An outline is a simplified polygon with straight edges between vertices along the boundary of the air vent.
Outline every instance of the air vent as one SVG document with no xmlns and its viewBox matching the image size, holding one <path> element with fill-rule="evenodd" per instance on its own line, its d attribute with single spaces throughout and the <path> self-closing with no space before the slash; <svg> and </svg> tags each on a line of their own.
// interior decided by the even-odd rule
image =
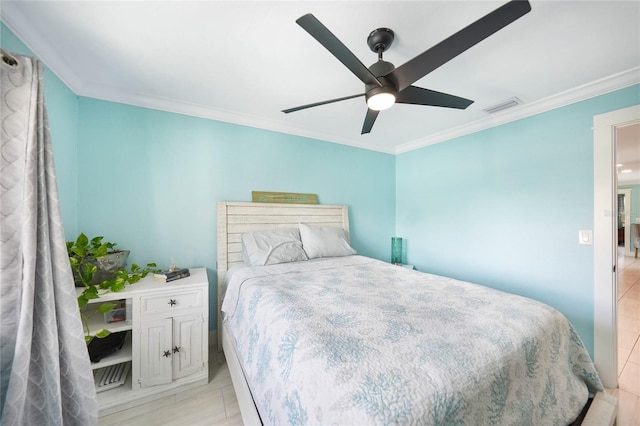
<svg viewBox="0 0 640 426">
<path fill-rule="evenodd" d="M 494 113 L 522 104 L 522 102 L 519 98 L 515 97 L 514 97 L 500 103 L 484 109 L 484 111 L 491 114 Z"/>
</svg>

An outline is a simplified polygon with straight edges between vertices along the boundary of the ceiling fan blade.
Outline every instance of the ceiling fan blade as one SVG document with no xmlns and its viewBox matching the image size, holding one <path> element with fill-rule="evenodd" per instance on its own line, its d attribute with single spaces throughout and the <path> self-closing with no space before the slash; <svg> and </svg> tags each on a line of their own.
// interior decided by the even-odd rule
<svg viewBox="0 0 640 426">
<path fill-rule="evenodd" d="M 478 20 L 446 39 L 395 69 L 390 74 L 396 81 L 398 90 L 401 91 L 434 70 L 494 33 L 510 24 L 530 11 L 531 7 L 527 0 L 513 0 Z"/>
<path fill-rule="evenodd" d="M 362 81 L 366 84 L 371 84 L 382 87 L 382 84 L 354 54 L 332 33 L 313 15 L 309 13 L 296 20 L 296 22 L 328 50 Z"/>
<path fill-rule="evenodd" d="M 368 108 L 363 125 L 361 133 L 361 135 L 370 133 L 371 130 L 379 113 L 379 111 L 370 109 Z"/>
<path fill-rule="evenodd" d="M 440 92 L 414 86 L 410 86 L 399 92 L 396 98 L 396 103 L 423 105 L 461 109 L 465 109 L 475 101 Z"/>
<path fill-rule="evenodd" d="M 291 108 L 283 110 L 284 113 L 289 113 L 309 108 L 327 104 L 336 102 L 350 99 L 366 95 L 363 92 L 362 94 L 358 94 L 329 100 L 323 101 Z"/>
</svg>

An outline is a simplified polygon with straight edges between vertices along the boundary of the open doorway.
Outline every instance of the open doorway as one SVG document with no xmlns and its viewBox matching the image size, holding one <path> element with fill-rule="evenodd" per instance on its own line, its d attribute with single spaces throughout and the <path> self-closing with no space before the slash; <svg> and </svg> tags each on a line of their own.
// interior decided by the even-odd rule
<svg viewBox="0 0 640 426">
<path fill-rule="evenodd" d="M 594 361 L 606 388 L 616 388 L 618 384 L 618 279 L 617 224 L 616 143 L 617 130 L 640 122 L 640 105 L 595 116 L 593 129 L 594 135 Z"/>
<path fill-rule="evenodd" d="M 640 400 L 640 315 L 640 275 L 636 272 L 640 270 L 640 259 L 634 258 L 632 250 L 635 244 L 633 225 L 640 222 L 640 152 L 640 121 L 634 123 L 618 125 L 615 130 L 616 175 L 617 185 L 616 219 L 618 235 L 617 277 L 618 296 L 617 305 L 618 367 L 618 385 L 620 389 L 633 395 Z"/>
<path fill-rule="evenodd" d="M 624 246 L 624 256 L 631 256 L 635 254 L 635 243 L 634 224 L 640 223 L 640 121 L 630 124 L 617 126 L 615 135 L 616 153 L 616 169 L 618 196 L 618 208 L 619 246 Z"/>
<path fill-rule="evenodd" d="M 634 223 L 631 220 L 631 212 L 632 190 L 631 188 L 624 188 L 618 182 L 617 189 L 617 201 L 616 205 L 617 209 L 617 217 L 616 221 L 617 227 L 617 242 L 618 250 L 620 251 L 626 256 L 632 255 L 631 250 L 633 243 L 631 240 L 632 234 L 630 225 Z M 640 149 L 640 142 L 638 142 L 639 147 Z"/>
</svg>

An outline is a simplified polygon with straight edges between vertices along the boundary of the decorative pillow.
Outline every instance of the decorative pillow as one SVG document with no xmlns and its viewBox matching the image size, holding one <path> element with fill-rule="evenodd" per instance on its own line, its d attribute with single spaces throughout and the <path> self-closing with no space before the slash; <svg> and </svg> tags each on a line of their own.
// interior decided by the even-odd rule
<svg viewBox="0 0 640 426">
<path fill-rule="evenodd" d="M 284 228 L 265 231 L 246 233 L 242 234 L 242 250 L 244 263 L 250 266 L 259 266 L 298 261 L 302 261 L 309 260 L 302 246 L 299 230 L 295 228 Z"/>
<path fill-rule="evenodd" d="M 303 224 L 299 224 L 300 234 L 303 248 L 309 258 L 310 259 L 322 257 L 338 257 L 356 254 L 356 251 L 351 247 L 347 241 L 345 232 L 342 228 L 324 227 L 316 227 Z"/>
</svg>

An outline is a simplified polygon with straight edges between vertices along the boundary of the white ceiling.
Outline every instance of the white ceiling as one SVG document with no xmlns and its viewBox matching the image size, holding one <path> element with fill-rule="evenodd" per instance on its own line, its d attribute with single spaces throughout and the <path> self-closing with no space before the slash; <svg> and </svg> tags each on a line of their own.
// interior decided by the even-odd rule
<svg viewBox="0 0 640 426">
<path fill-rule="evenodd" d="M 640 82 L 640 1 L 531 1 L 532 11 L 416 82 L 415 85 L 476 100 L 466 111 L 413 105 L 396 105 L 380 114 L 370 135 L 359 135 L 366 110 L 363 97 L 287 114 L 281 109 L 364 92 L 363 84 L 294 21 L 305 13 L 311 12 L 330 30 L 368 67 L 378 59 L 365 43 L 369 32 L 380 27 L 390 27 L 397 37 L 384 58 L 398 66 L 495 9 L 507 1 L 225 1 L 2 1 L 1 12 L 4 23 L 78 95 L 92 97 L 215 119 L 391 153 L 403 152 Z M 517 96 L 524 104 L 490 116 L 483 109 Z"/>
</svg>

